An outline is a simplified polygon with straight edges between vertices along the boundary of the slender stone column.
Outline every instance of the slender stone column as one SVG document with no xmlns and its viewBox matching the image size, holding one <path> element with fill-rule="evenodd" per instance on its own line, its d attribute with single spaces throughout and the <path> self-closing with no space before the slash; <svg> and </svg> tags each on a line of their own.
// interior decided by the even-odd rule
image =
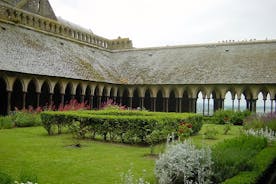
<svg viewBox="0 0 276 184">
<path fill-rule="evenodd" d="M 152 108 L 153 112 L 156 112 L 156 98 L 154 96 L 152 99 Z"/>
<path fill-rule="evenodd" d="M 90 110 L 93 109 L 93 95 L 89 95 L 88 101 L 90 102 L 88 103 L 89 105 Z"/>
<path fill-rule="evenodd" d="M 10 114 L 11 108 L 11 95 L 12 91 L 7 91 L 7 114 Z"/>
<path fill-rule="evenodd" d="M 178 106 L 179 101 L 177 97 L 175 100 L 176 104 L 175 102 L 175 112 L 179 112 L 179 104 Z"/>
<path fill-rule="evenodd" d="M 266 99 L 262 99 L 264 100 L 264 107 L 263 108 L 265 114 L 266 111 Z"/>
<path fill-rule="evenodd" d="M 101 105 L 101 100 L 102 96 L 98 96 L 97 107 L 95 108 L 99 109 Z"/>
<path fill-rule="evenodd" d="M 240 103 L 241 99 L 238 99 L 238 111 L 240 111 Z"/>
<path fill-rule="evenodd" d="M 23 92 L 22 97 L 22 109 L 25 109 L 26 107 L 26 92 Z"/>
<path fill-rule="evenodd" d="M 205 114 L 205 97 L 203 97 L 203 112 L 202 112 L 204 116 Z"/>
<path fill-rule="evenodd" d="M 271 99 L 271 113 L 273 113 L 273 99 Z"/>
<path fill-rule="evenodd" d="M 246 99 L 246 109 L 251 111 L 250 102 L 250 100 Z"/>
<path fill-rule="evenodd" d="M 209 117 L 210 113 L 210 98 L 208 98 L 207 101 L 208 104 L 207 109 L 207 114 Z"/>
<path fill-rule="evenodd" d="M 49 102 L 50 108 L 53 104 L 53 94 L 51 92 L 49 95 Z"/>
<path fill-rule="evenodd" d="M 189 99 L 189 112 L 197 113 L 196 112 L 196 105 L 197 99 L 196 98 L 193 98 Z"/>
<path fill-rule="evenodd" d="M 224 110 L 224 100 L 226 99 L 221 99 L 221 109 Z"/>
<path fill-rule="evenodd" d="M 64 102 L 64 94 L 61 94 L 61 103 L 60 103 L 63 107 L 65 105 Z"/>
<path fill-rule="evenodd" d="M 163 98 L 164 106 L 163 105 L 164 111 L 164 112 L 168 112 L 168 98 Z"/>
<path fill-rule="evenodd" d="M 36 99 L 37 97 L 37 102 L 36 106 L 39 107 L 40 105 L 40 93 L 38 91 L 37 95 Z"/>
<path fill-rule="evenodd" d="M 144 98 L 142 97 L 140 97 L 140 106 L 142 110 L 144 106 Z"/>
<path fill-rule="evenodd" d="M 84 101 L 84 95 L 83 96 L 82 94 L 80 99 L 82 104 Z"/>
<path fill-rule="evenodd" d="M 133 102 L 133 98 L 131 97 L 129 97 L 129 102 L 128 106 L 131 110 L 132 108 Z"/>
<path fill-rule="evenodd" d="M 234 111 L 234 99 L 232 99 L 232 111 Z"/>
<path fill-rule="evenodd" d="M 178 112 L 180 112 L 181 114 L 182 110 L 182 98 L 178 98 Z"/>
<path fill-rule="evenodd" d="M 252 108 L 250 109 L 252 112 L 256 112 L 256 99 L 252 99 L 251 102 L 250 107 Z"/>
</svg>

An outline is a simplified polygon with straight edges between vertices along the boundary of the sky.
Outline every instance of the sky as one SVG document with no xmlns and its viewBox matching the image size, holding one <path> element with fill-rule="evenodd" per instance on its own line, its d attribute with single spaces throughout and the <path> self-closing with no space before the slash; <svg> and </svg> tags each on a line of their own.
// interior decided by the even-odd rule
<svg viewBox="0 0 276 184">
<path fill-rule="evenodd" d="M 94 34 L 105 37 L 109 39 L 114 39 L 118 37 L 129 37 L 133 42 L 134 47 L 149 47 L 173 45 L 179 45 L 205 43 L 214 43 L 224 40 L 233 40 L 237 41 L 255 39 L 259 40 L 272 39 L 276 39 L 276 26 L 275 22 L 276 16 L 276 0 L 49 0 L 57 16 L 79 25 L 85 28 L 92 30 Z"/>
</svg>

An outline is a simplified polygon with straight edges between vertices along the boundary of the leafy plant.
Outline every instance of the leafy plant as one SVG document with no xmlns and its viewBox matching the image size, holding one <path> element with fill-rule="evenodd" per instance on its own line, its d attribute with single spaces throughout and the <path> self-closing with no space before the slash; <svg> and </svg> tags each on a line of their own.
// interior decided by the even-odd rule
<svg viewBox="0 0 276 184">
<path fill-rule="evenodd" d="M 231 129 L 231 124 L 230 123 L 226 123 L 223 128 L 224 134 L 225 135 L 229 134 L 228 133 Z"/>
<path fill-rule="evenodd" d="M 182 139 L 188 137 L 192 134 L 192 124 L 184 122 L 180 122 L 179 127 L 178 125 L 177 135 Z"/>
<path fill-rule="evenodd" d="M 211 160 L 211 150 L 208 148 L 204 148 L 198 149 L 193 145 L 192 145 L 190 141 L 185 141 L 184 143 L 180 144 L 173 145 L 168 147 L 168 149 L 165 153 L 160 155 L 160 158 L 156 161 L 155 172 L 159 184 L 178 183 L 191 183 L 206 184 L 210 183 L 212 161 Z"/>
<path fill-rule="evenodd" d="M 241 136 L 236 138 L 227 140 L 223 142 L 216 144 L 212 149 L 212 159 L 214 163 L 212 167 L 213 173 L 212 181 L 215 183 L 220 183 L 224 181 L 228 178 L 230 178 L 236 175 L 241 171 L 247 171 L 252 169 L 252 165 L 250 159 L 258 153 L 264 148 L 266 147 L 267 143 L 266 139 L 258 137 L 250 136 Z"/>
<path fill-rule="evenodd" d="M 15 125 L 13 121 L 12 116 L 2 116 L 4 117 L 0 117 L 0 129 L 7 129 L 14 128 Z"/>
<path fill-rule="evenodd" d="M 1 172 L 0 173 L 0 183 L 3 184 L 13 184 L 13 180 L 14 182 L 13 178 L 9 175 L 5 173 Z"/>
<path fill-rule="evenodd" d="M 212 129 L 209 127 L 208 126 L 203 134 L 205 139 L 216 139 L 216 137 L 218 133 L 217 129 L 214 128 Z"/>
</svg>

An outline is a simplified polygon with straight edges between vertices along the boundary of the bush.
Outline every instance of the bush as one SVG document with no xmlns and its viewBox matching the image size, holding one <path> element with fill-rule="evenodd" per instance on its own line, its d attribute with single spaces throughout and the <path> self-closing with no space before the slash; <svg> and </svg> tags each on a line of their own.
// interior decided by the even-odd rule
<svg viewBox="0 0 276 184">
<path fill-rule="evenodd" d="M 37 126 L 41 125 L 41 119 L 39 114 L 37 113 L 33 113 L 21 111 L 16 111 L 14 115 L 12 115 L 13 122 L 14 122 L 16 127 L 26 127 Z"/>
<path fill-rule="evenodd" d="M 225 181 L 224 184 L 238 184 L 236 183 L 244 184 L 263 183 L 265 183 L 260 180 L 265 176 L 267 170 L 276 159 L 276 144 L 273 145 L 269 147 L 267 147 L 262 150 L 255 156 L 250 160 L 250 162 L 252 165 L 252 171 L 245 171 L 241 172 L 237 175 Z"/>
<path fill-rule="evenodd" d="M 245 118 L 250 115 L 250 111 L 239 111 L 223 110 L 219 110 L 214 113 L 213 119 L 216 124 L 223 124 L 230 123 L 236 125 L 242 125 Z"/>
<path fill-rule="evenodd" d="M 260 116 L 255 114 L 250 116 L 249 117 L 245 119 L 244 128 L 247 129 L 265 129 L 266 127 L 273 130 L 274 131 L 276 131 L 276 112 L 272 113 L 268 113 Z"/>
<path fill-rule="evenodd" d="M 193 183 L 206 184 L 210 183 L 211 169 L 212 162 L 211 159 L 211 149 L 207 148 L 198 149 L 188 141 L 183 142 L 185 143 L 169 146 L 167 152 L 159 156 L 161 157 L 156 161 L 155 174 L 158 180 L 159 184 L 178 183 Z"/>
<path fill-rule="evenodd" d="M 14 127 L 15 125 L 13 121 L 12 120 L 12 116 L 2 116 L 4 117 L 0 117 L 0 129 L 9 129 Z"/>
<path fill-rule="evenodd" d="M 252 163 L 249 161 L 264 148 L 266 147 L 267 143 L 265 138 L 250 136 L 242 136 L 232 139 L 219 143 L 213 147 L 212 152 L 212 159 L 214 163 L 212 169 L 214 173 L 212 180 L 215 183 L 219 183 L 224 181 L 228 178 L 230 178 L 236 175 L 241 171 L 247 171 L 252 169 Z"/>
<path fill-rule="evenodd" d="M 93 139 L 97 135 L 102 137 L 104 140 L 117 141 L 128 143 L 135 143 L 152 144 L 154 138 L 159 140 L 154 140 L 154 142 L 158 142 L 165 141 L 169 133 L 173 132 L 177 132 L 178 127 L 180 122 L 184 121 L 192 124 L 193 133 L 197 133 L 201 129 L 202 123 L 202 119 L 200 115 L 190 114 L 164 113 L 157 113 L 141 111 L 104 110 L 103 110 L 101 111 L 81 111 L 75 112 L 71 111 L 63 112 L 43 112 L 41 115 L 42 123 L 49 135 L 55 134 L 54 127 L 64 127 L 69 126 L 76 121 L 80 122 L 81 131 L 85 132 L 85 134 L 91 134 Z M 157 130 L 160 134 L 159 136 L 151 135 L 156 133 Z"/>
<path fill-rule="evenodd" d="M 13 178 L 9 175 L 5 173 L 1 172 L 0 173 L 0 184 L 13 184 L 14 182 Z"/>
</svg>

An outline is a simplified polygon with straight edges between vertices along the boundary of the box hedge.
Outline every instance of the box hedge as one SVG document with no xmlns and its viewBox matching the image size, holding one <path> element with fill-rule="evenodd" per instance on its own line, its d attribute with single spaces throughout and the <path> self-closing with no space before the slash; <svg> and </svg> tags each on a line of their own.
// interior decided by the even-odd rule
<svg viewBox="0 0 276 184">
<path fill-rule="evenodd" d="M 54 127 L 58 127 L 58 133 L 61 133 L 62 127 L 68 127 L 75 122 L 79 122 L 79 130 L 84 138 L 88 136 L 94 138 L 99 135 L 104 140 L 125 142 L 128 143 L 145 143 L 149 144 L 147 137 L 154 133 L 155 136 L 157 131 L 159 132 L 158 137 L 159 142 L 165 140 L 168 134 L 172 132 L 176 132 L 180 121 L 185 121 L 191 123 L 192 125 L 193 134 L 195 134 L 202 128 L 202 116 L 194 114 L 161 113 L 157 112 L 158 113 L 144 111 L 114 110 L 103 110 L 101 111 L 74 111 L 58 112 L 50 111 L 41 113 L 42 124 L 47 131 L 49 135 L 55 134 Z"/>
</svg>

